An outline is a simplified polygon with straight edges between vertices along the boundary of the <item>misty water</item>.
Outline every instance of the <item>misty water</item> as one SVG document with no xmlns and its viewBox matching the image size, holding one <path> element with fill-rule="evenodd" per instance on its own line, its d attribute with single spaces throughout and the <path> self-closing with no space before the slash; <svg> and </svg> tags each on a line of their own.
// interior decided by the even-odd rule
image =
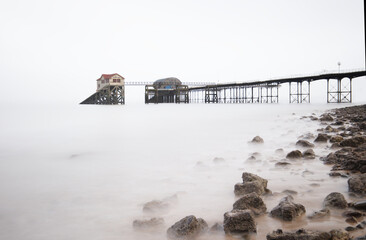
<svg viewBox="0 0 366 240">
<path fill-rule="evenodd" d="M 222 222 L 224 213 L 231 210 L 236 198 L 233 192 L 234 185 L 241 181 L 242 171 L 251 172 L 269 180 L 268 187 L 275 195 L 263 198 L 269 212 L 284 195 L 282 191 L 288 189 L 298 191 L 294 201 L 304 204 L 308 214 L 321 208 L 324 197 L 333 191 L 342 192 L 348 199 L 346 178 L 331 179 L 328 175 L 330 167 L 323 165 L 318 159 L 331 151 L 324 146 L 317 146 L 314 150 L 318 157 L 313 160 L 296 160 L 287 168 L 277 168 L 274 164 L 286 157 L 275 153 L 276 149 L 283 148 L 285 153 L 296 149 L 295 143 L 299 136 L 310 132 L 315 134 L 317 129 L 321 127 L 319 122 L 300 118 L 313 114 L 318 115 L 339 105 L 313 104 L 218 104 L 214 105 L 196 104 L 162 104 L 158 105 L 128 104 L 124 106 L 111 106 L 81 105 L 71 106 L 2 108 L 0 146 L 0 239 L 14 240 L 23 239 L 35 240 L 52 239 L 166 239 L 166 229 L 179 220 L 188 215 L 204 218 L 210 227 L 217 222 Z M 344 221 L 335 215 L 324 222 L 313 222 L 303 217 L 294 223 L 284 223 L 266 215 L 257 219 L 257 239 L 264 239 L 265 234 L 278 228 L 293 229 L 304 227 L 311 229 L 328 229 L 344 225 Z M 138 231 L 131 226 L 135 219 L 148 219 L 152 217 L 163 217 L 165 222 L 163 228 L 150 231 Z M 153 200 L 165 200 L 169 202 L 169 208 L 162 212 L 150 213 L 143 212 L 143 205 Z M 265 140 L 263 145 L 247 144 L 257 134 Z M 200 239 L 225 239 L 223 234 L 203 235 Z M 246 161 L 256 151 L 257 161 Z"/>
</svg>

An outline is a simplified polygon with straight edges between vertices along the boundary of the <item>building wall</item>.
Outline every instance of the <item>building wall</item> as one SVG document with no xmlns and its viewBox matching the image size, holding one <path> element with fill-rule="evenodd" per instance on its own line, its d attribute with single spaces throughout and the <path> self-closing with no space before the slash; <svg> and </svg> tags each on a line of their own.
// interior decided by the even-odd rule
<svg viewBox="0 0 366 240">
<path fill-rule="evenodd" d="M 123 78 L 118 75 L 114 75 L 109 79 L 105 79 L 103 78 L 97 81 L 97 91 L 107 85 L 115 86 L 120 85 L 118 86 L 123 86 L 124 84 L 124 78 Z"/>
</svg>

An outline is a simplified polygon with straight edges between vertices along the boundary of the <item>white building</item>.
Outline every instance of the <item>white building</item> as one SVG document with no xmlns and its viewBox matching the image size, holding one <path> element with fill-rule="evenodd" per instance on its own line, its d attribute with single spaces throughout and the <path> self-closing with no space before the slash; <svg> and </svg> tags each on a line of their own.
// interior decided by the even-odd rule
<svg viewBox="0 0 366 240">
<path fill-rule="evenodd" d="M 124 78 L 120 75 L 116 73 L 112 74 L 102 74 L 100 78 L 98 79 L 97 80 L 97 91 L 98 91 L 104 87 L 108 85 L 111 86 L 124 86 Z"/>
</svg>

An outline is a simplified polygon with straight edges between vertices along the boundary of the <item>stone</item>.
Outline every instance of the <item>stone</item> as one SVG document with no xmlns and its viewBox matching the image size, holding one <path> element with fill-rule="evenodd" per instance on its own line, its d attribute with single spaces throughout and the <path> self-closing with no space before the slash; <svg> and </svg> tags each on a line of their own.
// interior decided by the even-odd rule
<svg viewBox="0 0 366 240">
<path fill-rule="evenodd" d="M 302 154 L 304 158 L 309 159 L 315 159 L 315 151 L 314 153 L 313 149 L 309 149 L 305 151 L 302 153 Z"/>
<path fill-rule="evenodd" d="M 325 131 L 330 132 L 335 132 L 339 130 L 332 128 L 329 124 L 325 129 Z"/>
<path fill-rule="evenodd" d="M 330 140 L 328 140 L 332 143 L 341 143 L 339 142 L 343 141 L 343 137 L 339 135 L 334 135 L 336 136 L 331 136 Z"/>
<path fill-rule="evenodd" d="M 321 116 L 319 120 L 322 121 L 333 121 L 334 120 L 332 116 L 329 114 L 325 114 L 321 115 Z"/>
<path fill-rule="evenodd" d="M 350 238 L 349 233 L 345 232 L 341 230 L 331 230 L 330 233 L 332 237 L 331 240 L 349 240 Z"/>
<path fill-rule="evenodd" d="M 355 175 L 348 179 L 348 182 L 349 192 L 352 192 L 360 194 L 365 194 L 366 192 L 366 173 L 362 173 L 364 174 Z"/>
<path fill-rule="evenodd" d="M 276 148 L 275 153 L 279 155 L 283 155 L 284 154 L 284 150 L 281 148 L 278 149 L 277 150 Z"/>
<path fill-rule="evenodd" d="M 153 201 L 148 202 L 143 205 L 143 211 L 145 212 L 152 213 L 163 212 L 167 212 L 169 210 L 170 206 L 170 204 L 166 202 L 157 200 L 153 200 Z"/>
<path fill-rule="evenodd" d="M 344 139 L 344 140 L 340 142 L 340 145 L 343 147 L 357 147 L 362 144 L 366 142 L 366 138 L 363 136 L 356 136 L 348 139 Z"/>
<path fill-rule="evenodd" d="M 226 212 L 224 215 L 224 229 L 225 233 L 245 233 L 256 232 L 256 224 L 254 220 L 254 218 L 250 210 L 233 210 L 230 212 Z"/>
<path fill-rule="evenodd" d="M 310 219 L 320 219 L 325 217 L 329 217 L 330 215 L 330 210 L 328 208 L 324 208 L 318 211 L 313 212 L 312 214 L 307 217 Z"/>
<path fill-rule="evenodd" d="M 316 142 L 327 142 L 328 140 L 328 136 L 325 134 L 319 133 L 315 140 L 313 141 Z"/>
<path fill-rule="evenodd" d="M 293 159 L 295 159 L 302 158 L 302 154 L 301 151 L 297 150 L 293 150 L 295 151 L 292 151 L 286 155 L 286 158 Z"/>
<path fill-rule="evenodd" d="M 353 206 L 355 209 L 362 210 L 366 211 L 366 200 L 362 200 L 364 201 L 359 201 L 354 203 Z"/>
<path fill-rule="evenodd" d="M 363 216 L 363 214 L 357 211 L 347 211 L 343 212 L 342 216 L 347 217 L 353 217 L 357 219 L 361 219 Z"/>
<path fill-rule="evenodd" d="M 194 238 L 203 233 L 208 229 L 208 226 L 204 219 L 194 217 L 193 215 L 191 215 L 184 218 L 177 222 L 173 225 L 167 230 L 167 234 L 168 238 L 173 239 L 184 239 L 186 240 Z"/>
<path fill-rule="evenodd" d="M 296 145 L 301 147 L 308 148 L 314 148 L 315 145 L 306 140 L 298 140 L 296 143 Z"/>
<path fill-rule="evenodd" d="M 323 204 L 326 207 L 342 209 L 347 208 L 348 205 L 347 202 L 342 194 L 337 192 L 332 192 L 324 199 Z"/>
<path fill-rule="evenodd" d="M 346 222 L 350 224 L 357 224 L 357 219 L 353 217 L 349 217 L 345 219 L 345 223 Z"/>
<path fill-rule="evenodd" d="M 297 204 L 292 201 L 294 197 L 290 196 L 285 196 L 287 197 L 282 198 L 280 202 L 276 207 L 271 210 L 271 216 L 277 218 L 281 219 L 285 221 L 291 221 L 297 217 L 303 215 L 306 211 L 304 206 L 300 204 Z"/>
<path fill-rule="evenodd" d="M 252 143 L 260 144 L 264 143 L 263 137 L 262 139 L 260 136 L 257 136 L 253 138 L 251 142 Z"/>
<path fill-rule="evenodd" d="M 282 161 L 280 162 L 278 162 L 274 165 L 277 167 L 284 167 L 292 164 L 287 162 Z"/>
<path fill-rule="evenodd" d="M 210 229 L 209 231 L 212 232 L 224 232 L 224 228 L 222 223 L 215 223 Z"/>
<path fill-rule="evenodd" d="M 297 195 L 297 192 L 293 190 L 285 189 L 287 190 L 282 191 L 282 193 L 289 195 Z"/>
<path fill-rule="evenodd" d="M 349 232 L 354 231 L 357 229 L 351 226 L 349 226 L 344 229 Z"/>
<path fill-rule="evenodd" d="M 255 193 L 254 192 L 246 195 L 245 195 L 236 201 L 233 205 L 233 209 L 236 210 L 244 210 L 248 209 L 251 210 L 254 215 L 260 215 L 265 213 L 267 209 L 261 197 L 260 197 Z"/>
<path fill-rule="evenodd" d="M 162 218 L 152 218 L 148 220 L 134 220 L 133 223 L 133 227 L 136 229 L 150 229 L 161 228 L 164 224 L 164 219 Z"/>
<path fill-rule="evenodd" d="M 283 231 L 279 229 L 280 230 L 274 231 L 270 234 L 267 234 L 266 239 L 269 240 L 332 240 L 332 236 L 331 233 L 325 232 L 319 232 L 301 229 L 300 229 L 295 232 L 283 232 Z"/>
<path fill-rule="evenodd" d="M 270 192 L 267 188 L 267 185 L 268 181 L 254 174 L 245 172 L 242 175 L 243 183 L 237 183 L 234 187 L 234 191 L 235 195 L 239 196 L 247 194 L 254 192 L 260 195 Z"/>
</svg>

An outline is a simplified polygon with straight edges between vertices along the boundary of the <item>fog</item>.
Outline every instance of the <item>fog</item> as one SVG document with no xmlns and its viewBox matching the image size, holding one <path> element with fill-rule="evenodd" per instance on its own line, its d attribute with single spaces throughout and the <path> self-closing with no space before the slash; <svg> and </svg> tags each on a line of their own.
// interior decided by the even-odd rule
<svg viewBox="0 0 366 240">
<path fill-rule="evenodd" d="M 155 105 L 132 104 L 124 106 L 82 106 L 50 108 L 9 108 L 1 119 L 0 156 L 0 188 L 2 193 L 0 199 L 0 239 L 7 239 L 164 239 L 166 229 L 181 218 L 192 214 L 205 219 L 211 225 L 216 222 L 222 222 L 224 212 L 230 211 L 235 200 L 233 190 L 234 184 L 241 181 L 241 172 L 248 171 L 269 179 L 269 188 L 274 192 L 292 189 L 299 192 L 296 201 L 303 203 L 309 212 L 317 210 L 328 191 L 347 192 L 345 179 L 334 180 L 327 177 L 330 167 L 323 165 L 318 159 L 294 162 L 290 169 L 277 169 L 274 164 L 285 157 L 274 153 L 277 148 L 282 148 L 287 152 L 296 148 L 294 144 L 299 136 L 308 132 L 314 132 L 320 127 L 318 123 L 307 119 L 300 120 L 301 115 L 319 114 L 335 105 L 256 104 L 252 105 L 233 104 L 205 105 L 200 104 L 180 105 L 171 104 Z M 285 225 L 268 217 L 259 220 L 258 240 L 271 230 L 278 228 L 291 229 L 304 226 L 326 228 L 331 224 L 336 226 L 343 223 L 335 217 L 324 223 L 303 222 L 293 225 Z M 141 232 L 133 229 L 132 222 L 137 219 L 147 219 L 154 216 L 163 217 L 165 221 L 164 228 L 153 232 Z M 143 212 L 143 204 L 153 200 L 162 200 L 173 196 L 173 200 L 168 211 L 149 214 Z M 268 209 L 275 207 L 282 195 L 264 199 Z M 249 141 L 258 134 L 266 140 L 263 146 L 249 145 Z M 259 153 L 258 161 L 248 163 L 247 158 L 255 152 Z M 320 156 L 327 154 L 329 150 L 318 147 L 314 151 Z M 224 239 L 222 235 L 205 236 L 214 239 Z M 303 175 L 304 170 L 312 171 L 313 175 Z M 223 162 L 215 162 L 213 158 L 223 158 Z M 311 183 L 320 183 L 319 187 L 311 187 Z"/>
</svg>

